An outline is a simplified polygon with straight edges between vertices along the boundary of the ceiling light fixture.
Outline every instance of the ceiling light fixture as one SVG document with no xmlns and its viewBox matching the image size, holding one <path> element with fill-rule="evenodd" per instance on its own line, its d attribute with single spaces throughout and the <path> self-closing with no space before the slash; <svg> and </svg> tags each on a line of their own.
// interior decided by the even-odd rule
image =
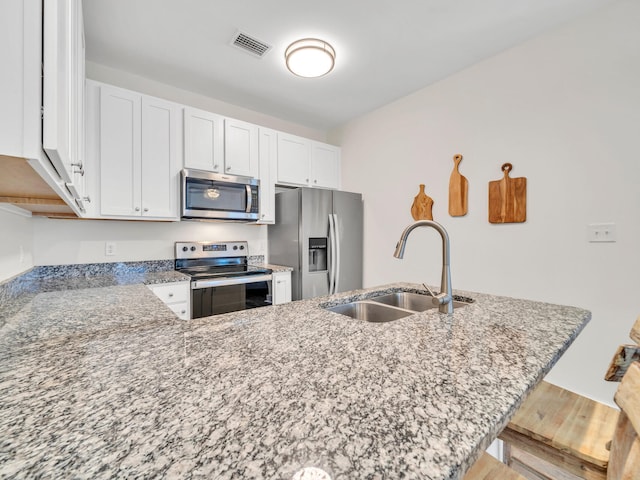
<svg viewBox="0 0 640 480">
<path fill-rule="evenodd" d="M 311 38 L 304 38 L 296 41 L 289 45 L 285 52 L 285 56 L 287 68 L 295 75 L 308 78 L 319 77 L 327 74 L 334 68 L 335 62 L 335 51 L 332 46 L 323 40 Z"/>
</svg>

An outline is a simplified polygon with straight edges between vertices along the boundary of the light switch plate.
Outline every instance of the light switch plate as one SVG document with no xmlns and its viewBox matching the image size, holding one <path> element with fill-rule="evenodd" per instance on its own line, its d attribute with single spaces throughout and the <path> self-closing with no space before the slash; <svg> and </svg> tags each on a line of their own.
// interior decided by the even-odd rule
<svg viewBox="0 0 640 480">
<path fill-rule="evenodd" d="M 601 242 L 617 242 L 616 225 L 613 223 L 604 223 L 602 224 L 590 224 L 587 226 L 588 234 L 588 241 L 600 243 Z"/>
</svg>

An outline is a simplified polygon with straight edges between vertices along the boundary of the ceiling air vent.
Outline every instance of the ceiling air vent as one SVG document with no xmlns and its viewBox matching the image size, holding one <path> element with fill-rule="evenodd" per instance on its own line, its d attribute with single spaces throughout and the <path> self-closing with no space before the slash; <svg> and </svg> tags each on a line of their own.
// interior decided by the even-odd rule
<svg viewBox="0 0 640 480">
<path fill-rule="evenodd" d="M 236 47 L 257 57 L 261 58 L 270 50 L 271 46 L 246 34 L 242 32 L 237 32 L 232 39 L 231 44 Z"/>
</svg>

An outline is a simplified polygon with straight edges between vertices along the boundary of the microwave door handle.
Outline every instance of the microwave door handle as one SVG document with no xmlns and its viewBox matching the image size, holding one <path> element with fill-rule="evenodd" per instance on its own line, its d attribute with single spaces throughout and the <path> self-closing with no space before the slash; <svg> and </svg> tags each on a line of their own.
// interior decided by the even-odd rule
<svg viewBox="0 0 640 480">
<path fill-rule="evenodd" d="M 246 189 L 247 201 L 246 213 L 250 213 L 252 208 L 252 194 L 250 185 L 245 185 Z"/>
</svg>

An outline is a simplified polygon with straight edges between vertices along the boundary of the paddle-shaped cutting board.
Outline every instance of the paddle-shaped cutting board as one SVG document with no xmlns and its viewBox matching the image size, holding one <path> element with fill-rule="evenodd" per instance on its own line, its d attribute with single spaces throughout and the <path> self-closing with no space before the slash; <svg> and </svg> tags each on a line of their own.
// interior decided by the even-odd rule
<svg viewBox="0 0 640 480">
<path fill-rule="evenodd" d="M 449 214 L 452 216 L 463 216 L 467 214 L 468 181 L 459 171 L 459 165 L 463 157 L 462 155 L 457 154 L 453 157 L 454 167 L 450 177 L 449 188 Z"/>
<path fill-rule="evenodd" d="M 425 192 L 425 187 L 424 183 L 419 185 L 420 190 L 418 194 L 414 197 L 414 201 L 411 208 L 411 213 L 414 220 L 433 220 L 432 211 L 433 201 Z"/>
<path fill-rule="evenodd" d="M 489 223 L 520 223 L 526 221 L 526 177 L 513 178 L 509 177 L 509 173 L 513 168 L 512 164 L 506 163 L 501 167 L 504 174 L 503 179 L 489 182 Z"/>
</svg>

